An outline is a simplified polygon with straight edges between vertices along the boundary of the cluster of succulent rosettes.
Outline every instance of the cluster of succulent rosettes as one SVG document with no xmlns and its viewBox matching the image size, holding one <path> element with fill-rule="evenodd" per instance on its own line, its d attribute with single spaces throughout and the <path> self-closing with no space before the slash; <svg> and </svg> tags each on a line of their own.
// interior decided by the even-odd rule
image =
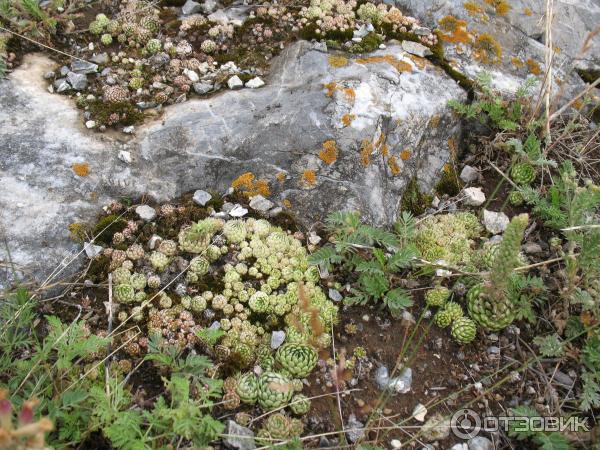
<svg viewBox="0 0 600 450">
<path fill-rule="evenodd" d="M 511 177 L 516 184 L 523 185 L 528 185 L 534 180 L 536 176 L 536 172 L 535 167 L 528 163 L 517 163 L 512 166 L 511 172 Z"/>
<path fill-rule="evenodd" d="M 271 447 L 279 441 L 288 440 L 300 436 L 304 430 L 304 426 L 301 420 L 289 417 L 283 413 L 277 412 L 268 416 L 263 423 L 262 428 L 257 432 L 256 441 L 259 446 Z"/>
<path fill-rule="evenodd" d="M 51 449 L 45 444 L 45 434 L 53 429 L 53 425 L 51 420 L 45 417 L 35 421 L 34 410 L 39 402 L 33 399 L 23 402 L 21 409 L 17 414 L 13 414 L 13 406 L 9 398 L 8 392 L 4 389 L 0 389 L 0 448 L 14 450 L 47 450 Z"/>
<path fill-rule="evenodd" d="M 353 0 L 311 0 L 310 5 L 301 9 L 299 27 L 316 26 L 316 33 L 325 37 L 331 33 L 352 31 L 358 23 L 369 23 L 379 28 L 383 25 L 387 25 L 392 32 L 411 33 L 419 26 L 419 22 L 416 18 L 404 15 L 398 8 L 382 3 L 376 4 L 369 2 L 364 3 Z M 416 36 L 426 45 L 434 45 L 438 42 L 435 34 L 426 32 L 426 34 Z"/>
<path fill-rule="evenodd" d="M 437 312 L 434 316 L 434 321 L 437 326 L 441 328 L 445 328 L 451 324 L 456 320 L 464 315 L 463 309 L 458 303 L 454 302 L 448 302 L 441 308 Z"/>
<path fill-rule="evenodd" d="M 307 252 L 300 240 L 263 219 L 229 220 L 207 218 L 181 228 L 175 240 L 153 237 L 146 243 L 139 241 L 122 250 L 110 249 L 113 290 L 113 297 L 118 307 L 117 318 L 122 321 L 132 321 L 151 332 L 159 334 L 174 346 L 191 348 L 200 342 L 196 336 L 202 328 L 216 324 L 225 334 L 214 348 L 214 355 L 219 361 L 234 361 L 237 367 L 244 368 L 258 360 L 265 371 L 276 366 L 291 378 L 307 376 L 316 364 L 317 353 L 308 343 L 324 347 L 330 344 L 330 335 L 325 333 L 315 339 L 310 330 L 317 319 L 323 329 L 328 330 L 337 319 L 337 309 L 317 284 L 320 278 L 317 268 L 308 265 Z M 285 329 L 287 341 L 275 355 L 269 348 L 270 332 L 274 329 Z M 299 292 L 302 286 L 312 309 L 299 305 Z M 140 352 L 132 347 L 134 353 Z"/>
<path fill-rule="evenodd" d="M 425 296 L 426 304 L 430 307 L 437 307 L 439 308 L 433 317 L 433 321 L 439 328 L 446 328 L 452 324 L 451 333 L 452 336 L 460 345 L 469 343 L 475 338 L 476 332 L 476 327 L 474 322 L 470 319 L 464 317 L 464 312 L 462 306 L 458 303 L 454 301 L 448 301 L 451 294 L 450 290 L 443 286 L 438 286 L 426 292 Z M 460 321 L 460 326 L 454 325 Z M 472 327 L 472 334 L 470 331 Z M 463 332 L 459 330 L 466 330 Z"/>
<path fill-rule="evenodd" d="M 475 215 L 467 212 L 457 212 L 459 213 L 443 214 L 428 217 L 419 223 L 417 230 L 415 242 L 423 258 L 431 262 L 443 261 L 447 265 L 468 268 L 473 266 L 472 258 L 475 241 L 482 233 L 483 229 Z"/>
</svg>

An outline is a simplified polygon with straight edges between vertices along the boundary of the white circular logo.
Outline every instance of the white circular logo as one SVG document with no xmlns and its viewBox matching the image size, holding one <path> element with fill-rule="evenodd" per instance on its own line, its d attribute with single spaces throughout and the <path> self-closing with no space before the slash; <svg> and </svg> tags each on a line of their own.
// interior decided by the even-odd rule
<svg viewBox="0 0 600 450">
<path fill-rule="evenodd" d="M 455 436 L 464 439 L 470 439 L 478 435 L 481 429 L 481 420 L 479 416 L 475 411 L 468 409 L 460 409 L 451 417 L 451 429 Z"/>
</svg>

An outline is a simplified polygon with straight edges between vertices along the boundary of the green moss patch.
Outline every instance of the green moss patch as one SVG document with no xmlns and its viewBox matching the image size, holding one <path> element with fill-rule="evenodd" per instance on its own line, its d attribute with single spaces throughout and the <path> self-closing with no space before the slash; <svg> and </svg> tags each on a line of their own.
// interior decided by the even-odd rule
<svg viewBox="0 0 600 450">
<path fill-rule="evenodd" d="M 433 197 L 429 194 L 422 193 L 419 188 L 416 178 L 413 178 L 407 186 L 401 200 L 401 211 L 408 211 L 415 215 L 420 215 L 424 213 L 431 203 Z"/>
</svg>

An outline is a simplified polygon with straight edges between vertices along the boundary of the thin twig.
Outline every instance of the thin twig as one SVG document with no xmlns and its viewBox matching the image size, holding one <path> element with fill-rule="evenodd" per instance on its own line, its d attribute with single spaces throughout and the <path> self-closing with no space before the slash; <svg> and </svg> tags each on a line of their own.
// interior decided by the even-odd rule
<svg viewBox="0 0 600 450">
<path fill-rule="evenodd" d="M 1 26 L 0 25 L 0 30 L 7 32 L 21 38 L 52 51 L 63 55 L 86 63 L 91 64 L 89 61 L 83 59 L 73 55 L 64 52 L 44 44 L 28 37 Z"/>
</svg>

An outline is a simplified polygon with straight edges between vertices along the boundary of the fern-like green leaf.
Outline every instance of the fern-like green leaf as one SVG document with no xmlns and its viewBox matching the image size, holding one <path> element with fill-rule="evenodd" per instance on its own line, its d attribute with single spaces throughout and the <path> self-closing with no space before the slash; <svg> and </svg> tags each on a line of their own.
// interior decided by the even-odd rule
<svg viewBox="0 0 600 450">
<path fill-rule="evenodd" d="M 539 450 L 569 450 L 571 447 L 567 439 L 563 435 L 558 432 L 553 432 L 549 433 L 537 433 L 534 439 L 539 446 Z"/>
<path fill-rule="evenodd" d="M 314 265 L 323 265 L 329 268 L 333 264 L 340 263 L 343 259 L 336 248 L 332 245 L 326 245 L 321 248 L 308 256 L 308 260 L 309 264 Z"/>
<path fill-rule="evenodd" d="M 386 295 L 384 299 L 384 303 L 388 308 L 393 316 L 395 317 L 399 316 L 402 311 L 412 306 L 414 302 L 409 292 L 401 288 L 397 288 L 389 291 Z"/>
</svg>

